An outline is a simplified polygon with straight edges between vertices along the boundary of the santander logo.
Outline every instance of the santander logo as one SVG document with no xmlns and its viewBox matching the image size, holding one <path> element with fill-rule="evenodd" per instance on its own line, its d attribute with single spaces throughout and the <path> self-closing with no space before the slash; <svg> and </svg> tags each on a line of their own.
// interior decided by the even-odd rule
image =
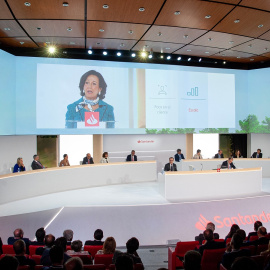
<svg viewBox="0 0 270 270">
<path fill-rule="evenodd" d="M 251 224 L 258 220 L 264 223 L 270 222 L 270 213 L 267 213 L 267 214 L 263 211 L 262 210 L 261 214 L 256 215 L 256 214 L 247 215 L 243 216 L 242 215 L 238 213 L 237 216 L 228 217 L 214 216 L 212 219 L 216 226 L 216 228 L 231 227 L 232 224 L 238 224 L 239 226 L 243 226 Z M 195 225 L 196 228 L 201 231 L 204 230 L 208 222 L 211 222 L 201 214 L 200 213 L 199 220 Z"/>
<path fill-rule="evenodd" d="M 138 140 L 137 143 L 154 143 L 154 140 Z"/>
</svg>

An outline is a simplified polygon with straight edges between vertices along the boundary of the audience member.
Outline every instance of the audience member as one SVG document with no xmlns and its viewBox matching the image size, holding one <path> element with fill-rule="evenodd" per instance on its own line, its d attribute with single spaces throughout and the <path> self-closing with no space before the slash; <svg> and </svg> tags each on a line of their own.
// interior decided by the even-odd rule
<svg viewBox="0 0 270 270">
<path fill-rule="evenodd" d="M 108 152 L 104 152 L 102 155 L 102 159 L 101 157 L 100 163 L 109 163 L 109 161 Z"/>
<path fill-rule="evenodd" d="M 26 246 L 26 253 L 29 254 L 29 248 L 30 242 L 29 238 L 24 238 L 24 233 L 22 229 L 20 228 L 16 229 L 15 229 L 13 233 L 14 237 L 9 237 L 7 241 L 8 245 L 13 245 L 17 240 L 21 239 L 25 242 Z"/>
<path fill-rule="evenodd" d="M 19 262 L 19 264 L 20 266 L 25 265 L 29 265 L 30 267 L 30 269 L 34 270 L 35 266 L 35 261 L 26 257 L 25 255 L 26 251 L 26 246 L 25 242 L 21 239 L 20 239 L 15 242 L 14 241 L 13 248 L 16 255 L 15 256 Z"/>
<path fill-rule="evenodd" d="M 72 257 L 74 258 L 70 258 L 65 264 L 65 270 L 82 270 L 83 268 L 83 264 L 82 260 L 78 257 Z"/>
<path fill-rule="evenodd" d="M 5 255 L 4 257 L 0 259 L 0 269 L 3 270 L 17 270 L 19 265 L 19 263 L 17 259 L 13 256 L 9 255 Z"/>
<path fill-rule="evenodd" d="M 181 149 L 177 149 L 177 153 L 175 154 L 174 158 L 176 162 L 180 162 L 182 160 L 180 159 L 185 159 L 183 154 L 181 153 Z"/>
<path fill-rule="evenodd" d="M 90 245 L 99 246 L 104 244 L 104 241 L 101 241 L 103 237 L 103 231 L 101 229 L 97 229 L 94 233 L 94 240 L 89 240 L 85 241 L 85 245 Z"/>
<path fill-rule="evenodd" d="M 114 238 L 113 237 L 109 237 L 107 238 L 106 238 L 105 242 L 104 242 L 102 250 L 100 250 L 96 253 L 99 254 L 114 254 L 116 247 L 116 242 Z"/>
<path fill-rule="evenodd" d="M 83 158 L 83 160 L 82 164 L 94 164 L 93 158 L 91 156 L 89 152 L 88 154 L 87 152 L 86 157 Z"/>
<path fill-rule="evenodd" d="M 218 233 L 214 233 L 215 229 L 215 224 L 211 222 L 208 222 L 205 229 L 211 229 L 213 231 L 214 239 L 219 239 L 219 235 Z M 199 243 L 201 246 L 204 239 L 205 241 L 205 239 L 203 234 L 198 234 L 200 235 L 195 237 L 195 241 L 199 241 Z"/>
<path fill-rule="evenodd" d="M 43 247 L 38 247 L 36 250 L 36 255 L 43 255 L 43 253 L 46 249 L 50 249 L 54 244 L 55 238 L 52 234 L 49 234 L 45 236 L 45 246 Z"/>
<path fill-rule="evenodd" d="M 243 243 L 243 239 L 242 238 L 239 234 L 235 233 L 234 234 L 232 237 L 230 244 L 230 252 L 225 252 L 224 256 L 223 254 L 222 262 L 223 266 L 227 268 L 227 269 L 231 269 L 231 266 L 235 259 L 239 257 L 246 256 L 250 256 L 251 254 L 250 250 L 246 249 L 240 249 Z"/>
<path fill-rule="evenodd" d="M 135 150 L 132 150 L 130 155 L 127 156 L 126 161 L 137 161 L 137 155 L 135 155 Z"/>
<path fill-rule="evenodd" d="M 223 151 L 222 150 L 218 150 L 218 152 L 219 153 L 215 154 L 214 158 L 224 158 L 223 153 Z"/>
<path fill-rule="evenodd" d="M 201 268 L 201 254 L 199 252 L 192 250 L 189 251 L 185 253 L 187 254 L 184 255 L 184 259 L 183 263 L 184 267 L 185 270 L 200 270 Z"/>
<path fill-rule="evenodd" d="M 118 270 L 133 270 L 133 262 L 131 258 L 129 258 L 131 257 L 125 254 L 123 254 L 117 258 L 115 264 L 115 269 Z"/>
<path fill-rule="evenodd" d="M 70 255 L 81 255 L 79 254 L 89 255 L 89 252 L 87 251 L 82 251 L 82 241 L 78 240 L 74 240 L 71 244 L 71 250 L 67 250 L 67 254 Z"/>
<path fill-rule="evenodd" d="M 261 150 L 262 149 L 257 149 L 257 152 L 254 152 L 251 157 L 254 158 L 262 158 L 263 153 L 262 155 Z"/>
<path fill-rule="evenodd" d="M 250 232 L 248 235 L 248 239 L 247 240 L 249 241 L 251 236 L 257 236 L 257 232 L 259 227 L 264 225 L 262 223 L 261 221 L 255 221 L 254 224 L 254 232 Z"/>
<path fill-rule="evenodd" d="M 18 159 L 17 157 L 17 162 L 14 166 L 13 171 L 13 173 L 15 173 L 19 172 L 24 171 L 26 170 L 24 165 L 23 160 L 20 156 Z"/>
<path fill-rule="evenodd" d="M 198 149 L 196 154 L 194 154 L 193 159 L 203 159 L 202 154 L 201 156 L 201 151 L 202 150 Z"/>
<path fill-rule="evenodd" d="M 69 160 L 68 159 L 68 155 L 66 154 L 63 155 L 63 161 L 62 159 L 59 165 L 60 167 L 65 166 L 70 166 Z"/>
<path fill-rule="evenodd" d="M 236 258 L 231 267 L 231 270 L 258 270 L 258 266 L 254 260 L 253 260 L 249 257 L 243 256 L 245 257 L 242 257 Z"/>
<path fill-rule="evenodd" d="M 238 234 L 239 234 L 242 239 L 243 243 L 247 242 L 246 241 L 246 232 L 244 230 L 240 229 L 239 229 L 235 232 Z"/>
<path fill-rule="evenodd" d="M 46 232 L 45 232 L 44 228 L 40 228 L 36 231 L 35 235 L 36 237 L 36 241 L 32 241 L 30 244 L 32 245 L 41 246 L 45 244 L 44 239 L 45 241 L 45 236 Z"/>
<path fill-rule="evenodd" d="M 3 243 L 1 237 L 0 238 L 0 255 L 3 254 L 3 250 L 2 249 Z"/>
<path fill-rule="evenodd" d="M 226 169 L 236 169 L 235 165 L 233 163 L 233 158 L 231 157 L 229 157 L 228 160 L 224 161 L 221 166 L 221 168 Z"/>
<path fill-rule="evenodd" d="M 64 251 L 62 247 L 61 246 L 57 246 L 55 245 L 50 249 L 49 253 L 51 264 L 51 266 L 47 268 L 48 270 L 55 269 L 63 269 L 64 257 Z"/>
<path fill-rule="evenodd" d="M 225 238 L 225 240 L 224 238 L 225 244 L 228 238 L 232 238 L 232 237 L 236 232 L 236 231 L 240 229 L 238 225 L 236 224 L 232 224 L 232 225 L 229 232 Z"/>
<path fill-rule="evenodd" d="M 174 162 L 174 158 L 172 157 L 169 158 L 169 163 L 166 164 L 164 168 L 164 171 L 177 171 L 177 167 L 175 163 Z"/>
<path fill-rule="evenodd" d="M 270 239 L 266 238 L 267 232 L 266 228 L 262 226 L 261 225 L 258 229 L 257 233 L 258 237 L 258 239 L 254 241 L 249 241 L 248 243 L 251 245 L 260 245 L 269 244 L 269 240 Z"/>
<path fill-rule="evenodd" d="M 213 236 L 213 231 L 210 229 L 206 229 L 203 234 L 206 241 L 205 242 L 201 247 L 200 245 L 199 251 L 202 256 L 204 251 L 206 249 L 214 249 L 225 248 L 225 243 L 223 242 L 215 242 Z"/>
<path fill-rule="evenodd" d="M 73 239 L 73 231 L 69 229 L 67 231 L 66 229 L 63 233 L 63 237 L 66 238 L 67 242 L 67 245 L 70 246 Z"/>
<path fill-rule="evenodd" d="M 35 154 L 33 157 L 33 161 L 31 165 L 33 171 L 34 170 L 41 169 L 45 168 L 41 163 L 39 160 L 39 156 Z"/>
</svg>

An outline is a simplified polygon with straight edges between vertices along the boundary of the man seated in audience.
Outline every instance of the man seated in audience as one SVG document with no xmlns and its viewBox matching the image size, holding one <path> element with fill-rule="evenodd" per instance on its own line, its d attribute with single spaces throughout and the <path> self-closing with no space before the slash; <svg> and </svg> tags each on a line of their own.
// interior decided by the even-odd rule
<svg viewBox="0 0 270 270">
<path fill-rule="evenodd" d="M 219 239 L 219 235 L 218 233 L 214 233 L 215 229 L 215 224 L 211 222 L 208 222 L 205 229 L 211 229 L 213 231 L 214 239 Z M 205 239 L 203 234 L 198 234 L 200 235 L 195 237 L 195 241 L 199 241 L 199 243 L 201 246 L 204 239 L 205 241 Z"/>
<path fill-rule="evenodd" d="M 33 161 L 31 165 L 32 169 L 32 170 L 43 169 L 45 168 L 41 163 L 39 160 L 39 156 L 35 154 L 33 157 Z"/>
<path fill-rule="evenodd" d="M 254 232 L 250 232 L 248 235 L 248 241 L 249 241 L 251 236 L 257 236 L 257 232 L 259 227 L 264 225 L 262 223 L 261 221 L 255 221 L 254 224 Z"/>
<path fill-rule="evenodd" d="M 210 229 L 206 229 L 203 234 L 206 241 L 201 247 L 200 245 L 199 251 L 202 256 L 205 249 L 216 249 L 225 248 L 225 243 L 223 242 L 215 242 L 213 236 L 213 231 Z"/>
<path fill-rule="evenodd" d="M 166 164 L 164 168 L 164 171 L 177 171 L 177 167 L 175 163 L 174 162 L 174 158 L 172 157 L 169 158 L 169 163 Z"/>
<path fill-rule="evenodd" d="M 243 229 L 239 229 L 235 232 L 242 238 L 242 246 L 244 246 L 246 242 L 246 233 Z"/>
<path fill-rule="evenodd" d="M 82 251 L 82 241 L 78 240 L 74 240 L 71 244 L 71 250 L 67 250 L 67 254 L 70 255 L 89 255 L 89 252 L 87 251 Z"/>
<path fill-rule="evenodd" d="M 87 152 L 86 157 L 83 158 L 83 160 L 82 164 L 94 164 L 93 158 L 91 156 L 89 152 L 88 154 Z"/>
<path fill-rule="evenodd" d="M 46 232 L 45 232 L 44 228 L 39 228 L 36 232 L 35 234 L 37 241 L 33 241 L 32 240 L 31 245 L 39 246 L 43 246 L 45 242 L 44 243 L 45 237 Z"/>
<path fill-rule="evenodd" d="M 19 239 L 13 244 L 13 248 L 16 255 L 15 257 L 16 257 L 19 262 L 19 264 L 20 266 L 25 265 L 29 265 L 30 267 L 30 269 L 34 270 L 35 266 L 35 261 L 31 259 L 30 259 L 25 256 L 26 248 L 25 242 L 21 239 Z"/>
<path fill-rule="evenodd" d="M 227 250 L 224 254 L 222 260 L 222 264 L 225 268 L 230 269 L 232 264 L 236 258 L 244 256 L 250 256 L 251 254 L 250 250 L 246 249 L 240 249 L 243 243 L 243 240 L 241 236 L 237 233 L 235 233 L 232 238 L 230 244 L 227 246 Z"/>
<path fill-rule="evenodd" d="M 60 269 L 64 269 L 63 265 L 64 261 L 64 252 L 62 247 L 54 245 L 51 249 L 50 248 L 49 254 L 51 265 L 50 267 L 44 267 L 43 270 Z"/>
<path fill-rule="evenodd" d="M 118 270 L 133 270 L 133 263 L 132 259 L 127 255 L 123 254 L 119 256 L 118 257 L 115 263 L 115 269 Z"/>
<path fill-rule="evenodd" d="M 17 259 L 13 256 L 9 255 L 8 255 L 4 256 L 4 257 L 0 259 L 0 269 L 3 270 L 17 270 L 19 265 L 19 263 Z"/>
<path fill-rule="evenodd" d="M 177 149 L 177 152 L 174 157 L 176 162 L 179 162 L 183 159 L 185 159 L 183 154 L 181 153 L 181 149 Z"/>
<path fill-rule="evenodd" d="M 94 233 L 94 240 L 87 240 L 85 243 L 85 245 L 102 246 L 104 243 L 104 241 L 101 241 L 103 237 L 103 231 L 101 229 L 97 229 Z"/>
<path fill-rule="evenodd" d="M 7 241 L 8 243 L 8 245 L 13 245 L 17 240 L 21 239 L 25 242 L 26 246 L 26 253 L 29 254 L 29 248 L 30 242 L 29 238 L 23 238 L 24 234 L 23 230 L 20 228 L 16 229 L 15 229 L 13 233 L 14 235 L 14 237 L 9 237 Z"/>
<path fill-rule="evenodd" d="M 63 237 L 65 237 L 67 241 L 67 246 L 70 246 L 73 239 L 73 231 L 71 230 L 65 230 L 63 233 Z"/>
<path fill-rule="evenodd" d="M 233 158 L 231 157 L 229 157 L 228 160 L 224 161 L 221 166 L 222 169 L 236 169 L 235 165 L 233 163 Z"/>
<path fill-rule="evenodd" d="M 262 158 L 262 156 L 261 149 L 257 149 L 257 152 L 254 152 L 251 157 L 254 158 Z"/>
<path fill-rule="evenodd" d="M 258 239 L 254 241 L 248 241 L 249 245 L 261 245 L 268 244 L 270 239 L 266 238 L 267 232 L 266 228 L 262 226 L 261 225 L 258 229 L 257 236 L 258 234 Z"/>
<path fill-rule="evenodd" d="M 72 257 L 74 258 L 70 258 L 65 264 L 65 270 L 82 270 L 83 268 L 83 264 L 82 260 L 78 257 Z"/>
<path fill-rule="evenodd" d="M 192 250 L 189 251 L 188 250 L 184 256 L 184 260 L 183 262 L 184 268 L 186 270 L 200 270 L 201 268 L 201 254 L 199 252 Z"/>
<path fill-rule="evenodd" d="M 257 264 L 251 257 L 247 257 L 246 256 L 242 257 L 236 258 L 231 267 L 231 270 L 257 270 L 259 269 Z"/>
<path fill-rule="evenodd" d="M 36 250 L 36 255 L 42 255 L 45 249 L 49 249 L 54 245 L 55 237 L 51 234 L 47 235 L 45 237 L 45 246 L 43 247 L 38 247 Z"/>
<path fill-rule="evenodd" d="M 223 153 L 223 151 L 222 150 L 218 150 L 218 152 L 219 153 L 215 154 L 214 158 L 224 158 Z"/>
</svg>

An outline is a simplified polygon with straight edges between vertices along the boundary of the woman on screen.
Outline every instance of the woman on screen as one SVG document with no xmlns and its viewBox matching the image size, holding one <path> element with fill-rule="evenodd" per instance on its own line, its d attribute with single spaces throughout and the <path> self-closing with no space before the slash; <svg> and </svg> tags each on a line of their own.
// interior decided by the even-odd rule
<svg viewBox="0 0 270 270">
<path fill-rule="evenodd" d="M 85 112 L 99 112 L 99 122 L 106 122 L 106 128 L 114 128 L 115 122 L 113 107 L 102 100 L 105 98 L 106 93 L 107 85 L 102 75 L 98 72 L 94 70 L 91 70 L 82 75 L 79 85 L 81 98 L 73 103 L 67 106 L 66 121 L 66 128 L 77 128 L 77 122 L 85 122 Z M 91 118 L 86 121 L 91 125 L 96 123 L 98 119 Z"/>
</svg>

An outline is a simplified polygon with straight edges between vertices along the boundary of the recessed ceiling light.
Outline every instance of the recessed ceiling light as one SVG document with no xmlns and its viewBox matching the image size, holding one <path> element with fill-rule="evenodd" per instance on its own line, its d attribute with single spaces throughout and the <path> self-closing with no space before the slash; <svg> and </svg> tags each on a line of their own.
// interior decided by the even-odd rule
<svg viewBox="0 0 270 270">
<path fill-rule="evenodd" d="M 99 29 L 99 32 L 104 32 L 104 29 Z"/>
<path fill-rule="evenodd" d="M 233 41 L 229 41 L 229 44 L 233 44 L 235 42 Z"/>
<path fill-rule="evenodd" d="M 167 50 L 168 50 L 172 49 L 169 47 L 164 48 Z"/>
<path fill-rule="evenodd" d="M 73 42 L 69 42 L 70 45 L 75 45 L 77 43 Z"/>
<path fill-rule="evenodd" d="M 120 47 L 124 47 L 125 45 L 126 44 L 122 43 L 121 42 Z"/>
<path fill-rule="evenodd" d="M 67 31 L 72 31 L 72 29 L 73 28 L 69 27 L 68 26 Z"/>
<path fill-rule="evenodd" d="M 180 11 L 176 11 L 175 10 L 174 15 L 180 15 Z"/>
<path fill-rule="evenodd" d="M 133 34 L 133 31 L 131 30 L 128 31 L 129 34 Z"/>
<path fill-rule="evenodd" d="M 167 60 L 170 60 L 171 58 L 171 56 L 167 56 Z"/>
<path fill-rule="evenodd" d="M 51 43 L 48 41 L 44 43 L 49 44 Z"/>
<path fill-rule="evenodd" d="M 206 50 L 205 54 L 209 54 L 208 50 L 207 52 Z"/>
<path fill-rule="evenodd" d="M 121 56 L 121 52 L 117 52 L 117 56 L 121 57 L 119 56 Z"/>
<path fill-rule="evenodd" d="M 180 61 L 181 59 L 181 57 L 178 57 L 177 60 Z"/>
<path fill-rule="evenodd" d="M 254 59 L 250 59 L 250 61 L 254 61 Z"/>
<path fill-rule="evenodd" d="M 62 5 L 64 7 L 68 7 L 69 5 L 69 3 L 67 2 L 63 2 Z"/>
<path fill-rule="evenodd" d="M 217 64 L 217 62 L 214 63 Z"/>
<path fill-rule="evenodd" d="M 31 4 L 30 2 L 25 2 L 24 5 L 28 7 L 32 5 Z"/>
<path fill-rule="evenodd" d="M 183 38 L 186 39 L 188 38 L 188 35 L 184 35 Z"/>
<path fill-rule="evenodd" d="M 93 53 L 92 50 L 88 50 L 88 54 L 91 55 Z"/>
<path fill-rule="evenodd" d="M 263 24 L 261 24 L 257 26 L 259 27 L 257 28 L 262 28 L 263 26 Z"/>
<path fill-rule="evenodd" d="M 266 51 L 268 51 L 268 48 L 263 49 Z"/>
<path fill-rule="evenodd" d="M 235 23 L 239 23 L 240 21 L 241 20 L 237 19 L 233 22 Z"/>
<path fill-rule="evenodd" d="M 100 45 L 102 43 L 98 42 L 97 41 L 96 45 Z"/>
<path fill-rule="evenodd" d="M 161 36 L 163 34 L 160 32 L 156 35 Z"/>
<path fill-rule="evenodd" d="M 140 7 L 139 10 L 141 12 L 145 11 L 145 8 L 144 7 Z"/>
<path fill-rule="evenodd" d="M 238 56 L 236 57 L 239 59 L 242 57 Z"/>
<path fill-rule="evenodd" d="M 249 44 L 248 47 L 251 48 L 252 46 L 252 44 Z"/>
<path fill-rule="evenodd" d="M 22 41 L 19 43 L 22 45 L 25 43 Z"/>
<path fill-rule="evenodd" d="M 144 45 L 144 48 L 148 48 L 150 46 L 148 45 Z"/>
<path fill-rule="evenodd" d="M 222 56 L 226 56 L 227 55 L 223 53 Z"/>
<path fill-rule="evenodd" d="M 144 50 L 141 54 L 141 55 L 144 59 L 147 55 L 147 54 Z"/>
<path fill-rule="evenodd" d="M 105 4 L 103 6 L 104 9 L 108 9 L 109 7 L 109 5 Z"/>
<path fill-rule="evenodd" d="M 206 15 L 205 17 L 206 19 L 210 19 L 211 17 L 211 15 Z"/>
<path fill-rule="evenodd" d="M 152 59 L 153 55 L 151 54 L 149 54 L 148 58 L 151 59 Z"/>
<path fill-rule="evenodd" d="M 208 38 L 208 41 L 212 41 L 212 38 Z"/>
<path fill-rule="evenodd" d="M 131 56 L 134 57 L 137 55 L 134 53 L 132 53 Z"/>
<path fill-rule="evenodd" d="M 223 61 L 223 64 L 226 64 L 226 61 Z"/>
<path fill-rule="evenodd" d="M 103 51 L 103 55 L 105 55 L 106 57 L 107 53 L 106 51 L 105 51 Z"/>
<path fill-rule="evenodd" d="M 40 30 L 41 30 L 41 27 L 38 27 L 35 29 Z"/>
<path fill-rule="evenodd" d="M 187 52 L 191 52 L 190 48 L 189 50 L 188 48 Z"/>
<path fill-rule="evenodd" d="M 201 62 L 202 58 L 201 58 L 197 61 Z"/>
<path fill-rule="evenodd" d="M 8 28 L 4 28 L 5 31 L 10 31 L 12 29 Z"/>
<path fill-rule="evenodd" d="M 165 57 L 162 55 L 159 57 L 162 59 Z"/>
<path fill-rule="evenodd" d="M 188 58 L 188 61 L 191 61 L 191 58 Z"/>
<path fill-rule="evenodd" d="M 48 48 L 48 52 L 52 54 L 56 52 L 56 48 L 54 46 L 51 46 Z"/>
</svg>

